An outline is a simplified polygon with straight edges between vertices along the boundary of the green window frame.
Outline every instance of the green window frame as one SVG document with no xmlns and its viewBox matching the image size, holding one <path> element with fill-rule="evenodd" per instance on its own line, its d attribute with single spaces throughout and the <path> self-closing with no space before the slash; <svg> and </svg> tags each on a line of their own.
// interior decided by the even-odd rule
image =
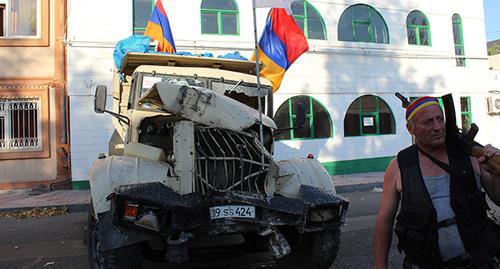
<svg viewBox="0 0 500 269">
<path fill-rule="evenodd" d="M 347 111 L 344 120 L 344 137 L 363 136 L 384 135 L 395 134 L 396 132 L 394 115 L 389 105 L 381 98 L 375 95 L 364 95 L 357 98 L 352 102 Z M 369 106 L 363 106 L 367 104 Z"/>
<path fill-rule="evenodd" d="M 142 35 L 143 34 L 145 30 L 150 17 L 155 5 L 155 0 L 133 0 L 133 24 L 132 29 L 134 34 L 138 34 Z M 148 9 L 149 3 L 150 1 L 150 7 L 149 11 L 144 9 Z"/>
<path fill-rule="evenodd" d="M 201 34 L 218 35 L 226 35 L 237 36 L 240 34 L 239 25 L 239 9 L 235 0 L 203 0 L 201 4 Z M 210 15 L 215 16 L 217 21 L 217 31 L 208 31 L 205 29 L 207 25 L 206 18 Z M 207 8 L 203 6 L 210 6 L 209 2 L 217 2 L 221 3 L 223 2 L 232 3 L 234 9 L 211 8 Z M 227 25 L 225 28 L 225 20 L 234 16 L 235 18 L 235 28 L 236 28 L 234 32 L 226 32 L 229 28 Z"/>
<path fill-rule="evenodd" d="M 348 41 L 359 42 L 378 43 L 389 44 L 389 33 L 387 25 L 381 14 L 371 6 L 363 4 L 357 4 L 349 7 L 343 12 L 340 18 L 338 28 L 338 37 L 339 41 Z"/>
<path fill-rule="evenodd" d="M 471 126 L 472 122 L 471 100 L 471 99 L 470 95 L 464 97 L 460 97 L 461 117 L 461 125 L 463 130 L 469 130 Z"/>
<path fill-rule="evenodd" d="M 305 37 L 309 39 L 327 40 L 327 36 L 326 27 L 323 18 L 315 7 L 307 1 L 303 0 L 301 1 L 297 1 L 292 3 L 292 9 L 293 17 L 297 23 L 304 33 Z M 318 29 L 321 28 L 321 30 Z"/>
<path fill-rule="evenodd" d="M 430 26 L 429 22 L 427 18 L 422 12 L 418 10 L 414 10 L 408 14 L 407 19 L 407 29 L 408 43 L 412 45 L 427 46 L 431 46 L 431 35 Z"/>
<path fill-rule="evenodd" d="M 278 127 L 279 128 L 288 129 L 288 130 L 280 132 L 276 135 L 276 140 L 306 140 L 332 138 L 333 136 L 333 126 L 332 121 L 327 109 L 318 101 L 312 97 L 305 95 L 298 95 L 290 98 L 280 105 L 275 114 L 274 119 Z M 305 106 L 306 118 L 304 127 L 296 130 L 290 129 L 296 127 L 296 120 L 297 104 L 306 102 Z"/>
<path fill-rule="evenodd" d="M 459 14 L 454 14 L 452 17 L 453 33 L 454 47 L 455 51 L 456 59 L 456 66 L 460 66 L 465 67 L 466 65 L 465 53 L 464 48 L 464 42 L 463 35 L 462 22 L 461 18 Z"/>
</svg>

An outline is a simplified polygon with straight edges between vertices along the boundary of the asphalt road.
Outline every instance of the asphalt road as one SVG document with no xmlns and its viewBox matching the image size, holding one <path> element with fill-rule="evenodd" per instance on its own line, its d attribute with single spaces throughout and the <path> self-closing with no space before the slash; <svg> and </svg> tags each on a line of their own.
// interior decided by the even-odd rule
<svg viewBox="0 0 500 269">
<path fill-rule="evenodd" d="M 0 218 L 0 269 L 69 269 L 81 269 L 88 268 L 87 251 L 84 239 L 85 228 L 87 219 L 87 212 L 82 212 L 53 217 L 20 219 Z M 381 193 L 361 192 L 359 193 L 347 193 L 342 195 L 350 200 L 350 206 L 347 217 L 346 223 L 342 230 L 340 251 L 332 268 L 372 268 L 373 260 L 372 249 L 373 230 Z M 402 258 L 397 251 L 394 242 L 390 254 L 390 268 L 401 268 Z M 164 264 L 145 262 L 145 268 L 149 269 L 158 268 L 166 268 Z M 243 259 L 254 261 L 258 259 L 265 260 L 269 257 L 258 257 L 250 256 Z"/>
<path fill-rule="evenodd" d="M 87 250 L 84 240 L 85 228 L 87 220 L 87 212 L 82 212 L 53 217 L 20 219 L 6 218 L 0 218 L 0 269 L 33 269 L 37 268 L 58 269 L 88 269 Z M 371 249 L 374 222 L 378 208 L 380 193 L 361 192 L 344 194 L 350 201 L 350 206 L 341 237 L 341 245 L 338 257 L 332 268 L 371 268 L 373 261 Z M 144 264 L 147 269 L 165 268 L 165 264 L 153 263 L 145 261 Z M 246 257 L 242 259 L 252 261 L 261 260 L 265 261 L 269 258 L 263 255 Z M 400 257 L 395 257 L 395 264 L 400 264 Z"/>
</svg>

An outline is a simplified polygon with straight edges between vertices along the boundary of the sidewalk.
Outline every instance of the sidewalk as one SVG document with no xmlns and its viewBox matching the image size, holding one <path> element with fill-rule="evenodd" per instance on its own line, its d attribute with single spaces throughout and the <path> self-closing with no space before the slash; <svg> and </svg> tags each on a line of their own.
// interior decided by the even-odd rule
<svg viewBox="0 0 500 269">
<path fill-rule="evenodd" d="M 332 176 L 336 189 L 337 193 L 342 194 L 340 193 L 356 192 L 369 191 L 375 188 L 383 188 L 383 180 L 384 172 L 371 172 L 369 173 L 364 173 L 341 175 L 336 175 Z"/>
<path fill-rule="evenodd" d="M 90 201 L 90 190 L 56 190 L 36 195 L 30 195 L 31 189 L 24 189 L 22 190 L 0 190 L 0 211 L 14 211 L 39 207 L 68 207 L 69 211 L 75 212 L 79 212 L 88 210 L 88 205 Z M 381 188 L 383 180 L 383 172 L 376 172 L 372 173 L 366 173 L 331 176 L 336 186 L 337 193 L 368 191 L 376 187 Z"/>
<path fill-rule="evenodd" d="M 88 209 L 88 205 L 90 201 L 90 190 L 56 190 L 37 195 L 30 195 L 30 189 L 24 189 L 22 190 L 0 190 L 0 211 L 14 211 L 39 207 L 60 207 L 64 206 L 68 207 L 69 211 L 76 212 L 86 211 Z"/>
</svg>

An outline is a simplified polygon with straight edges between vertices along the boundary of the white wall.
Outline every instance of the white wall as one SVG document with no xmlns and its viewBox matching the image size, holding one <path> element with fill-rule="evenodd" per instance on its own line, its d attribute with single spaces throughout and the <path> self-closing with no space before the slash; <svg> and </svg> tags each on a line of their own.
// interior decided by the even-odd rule
<svg viewBox="0 0 500 269">
<path fill-rule="evenodd" d="M 348 0 L 310 0 L 325 20 L 328 40 L 309 40 L 310 51 L 298 59 L 287 72 L 281 88 L 275 96 L 275 111 L 287 99 L 296 95 L 307 94 L 319 101 L 329 110 L 334 127 L 333 139 L 324 139 L 278 142 L 275 148 L 277 159 L 314 154 L 321 162 L 390 156 L 394 156 L 398 150 L 411 142 L 404 125 L 404 112 L 394 92 L 399 91 L 408 96 L 437 95 L 453 92 L 458 113 L 460 96 L 472 96 L 472 118 L 481 128 L 478 138 L 481 143 L 496 143 L 492 134 L 500 131 L 498 117 L 488 116 L 485 112 L 485 99 L 492 84 L 488 70 L 482 1 L 450 0 L 437 1 L 419 0 L 352 1 Z M 101 1 L 95 0 L 81 1 L 69 0 L 68 44 L 68 85 L 71 104 L 71 135 L 73 180 L 86 180 L 91 161 L 100 152 L 107 152 L 107 142 L 112 130 L 109 116 L 95 115 L 92 109 L 93 91 L 97 84 L 111 85 L 113 64 L 112 49 L 116 42 L 132 34 L 132 1 L 121 1 L 115 0 Z M 200 35 L 200 0 L 185 1 L 164 1 L 178 51 L 209 52 L 219 55 L 237 50 L 247 57 L 251 57 L 253 46 L 253 35 L 251 1 L 237 0 L 239 8 L 240 36 Z M 396 135 L 388 135 L 357 137 L 343 137 L 343 118 L 350 103 L 363 94 L 374 94 L 382 98 L 392 109 L 396 123 Z M 340 16 L 349 5 L 365 3 L 377 9 L 386 21 L 390 34 L 390 44 L 377 44 L 337 41 L 337 26 Z M 431 25 L 432 47 L 408 45 L 406 34 L 406 17 L 410 11 L 418 9 L 427 15 Z M 467 61 L 467 67 L 455 67 L 452 25 L 451 17 L 454 13 L 461 14 Z M 267 9 L 259 9 L 257 14 L 259 36 L 265 23 Z"/>
<path fill-rule="evenodd" d="M 68 44 L 67 51 L 68 92 L 70 99 L 70 126 L 71 148 L 72 176 L 73 181 L 88 180 L 88 173 L 92 163 L 101 152 L 108 154 L 108 142 L 113 130 L 110 115 L 98 115 L 93 110 L 93 106 L 95 86 L 102 84 L 108 86 L 108 93 L 111 94 L 112 77 L 114 65 L 113 58 L 113 49 L 116 42 L 129 36 L 132 32 L 131 27 L 132 1 L 109 0 L 105 1 L 91 0 L 85 1 L 69 0 L 68 5 L 68 31 L 67 40 Z M 108 107 L 111 107 L 110 98 L 108 98 Z"/>
</svg>

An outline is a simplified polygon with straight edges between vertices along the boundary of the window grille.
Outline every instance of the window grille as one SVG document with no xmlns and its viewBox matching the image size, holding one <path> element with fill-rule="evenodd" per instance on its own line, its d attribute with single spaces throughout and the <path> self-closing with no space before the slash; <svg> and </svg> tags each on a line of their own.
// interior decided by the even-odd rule
<svg viewBox="0 0 500 269">
<path fill-rule="evenodd" d="M 0 98 L 0 152 L 12 152 L 33 151 L 42 150 L 41 109 L 41 97 L 10 98 Z"/>
</svg>

